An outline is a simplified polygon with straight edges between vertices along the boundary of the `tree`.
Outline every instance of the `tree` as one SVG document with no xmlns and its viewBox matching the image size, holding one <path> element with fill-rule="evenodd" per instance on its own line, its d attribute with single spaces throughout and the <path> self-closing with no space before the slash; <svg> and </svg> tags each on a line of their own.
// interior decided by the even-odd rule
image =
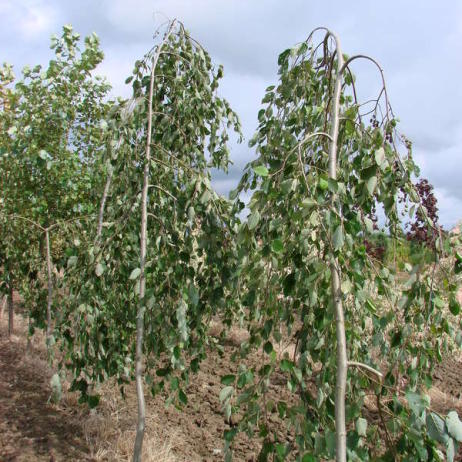
<svg viewBox="0 0 462 462">
<path fill-rule="evenodd" d="M 98 399 L 88 387 L 114 375 L 121 386 L 135 378 L 138 401 L 138 421 L 133 460 L 140 461 L 144 429 L 144 378 L 154 394 L 168 385 L 181 404 L 188 400 L 181 383 L 187 380 L 190 371 L 196 371 L 205 353 L 208 322 L 224 306 L 224 293 L 229 275 L 226 266 L 227 244 L 231 248 L 230 202 L 214 193 L 210 183 L 210 168 L 228 169 L 227 127 L 239 128 L 238 119 L 225 100 L 217 96 L 218 81 L 223 75 L 222 68 L 214 69 L 208 54 L 187 32 L 179 21 L 172 21 L 155 47 L 142 60 L 136 61 L 133 73 L 127 80 L 133 87 L 133 97 L 124 103 L 110 127 L 113 131 L 111 167 L 100 207 L 100 219 L 82 235 L 81 243 L 72 249 L 66 283 L 70 293 L 65 302 L 65 314 L 59 327 L 68 364 L 74 375 L 73 389 L 80 390 L 84 399 L 95 405 Z"/>
<path fill-rule="evenodd" d="M 105 80 L 91 75 L 103 57 L 96 34 L 85 38 L 85 47 L 82 52 L 79 47 L 80 36 L 72 30 L 72 26 L 64 26 L 62 37 L 52 37 L 51 47 L 56 54 L 44 71 L 40 66 L 23 68 L 23 79 L 7 89 L 2 84 L 3 109 L 1 113 L 2 135 L 0 142 L 0 157 L 3 192 L 1 207 L 2 230 L 8 238 L 4 244 L 6 274 L 12 284 L 25 289 L 25 294 L 31 305 L 36 305 L 33 313 L 38 326 L 43 326 L 46 319 L 48 341 L 52 335 L 51 317 L 52 305 L 52 265 L 53 253 L 50 233 L 53 229 L 55 240 L 59 243 L 55 253 L 57 259 L 71 237 L 69 231 L 69 223 L 93 215 L 98 191 L 101 190 L 100 180 L 104 165 L 101 161 L 105 145 L 106 124 L 104 117 L 110 105 L 104 101 L 110 87 Z M 36 273 L 42 263 L 46 262 L 45 272 L 47 281 L 47 315 L 41 310 L 43 289 L 40 283 L 31 288 L 29 277 L 31 272 Z M 11 84 L 13 79 L 3 72 L 5 82 Z"/>
<path fill-rule="evenodd" d="M 258 158 L 247 165 L 234 198 L 242 191 L 252 190 L 248 220 L 240 225 L 241 256 L 244 254 L 241 285 L 245 289 L 242 298 L 251 339 L 239 349 L 245 357 L 253 348 L 262 349 L 266 359 L 263 363 L 236 376 L 234 385 L 229 383 L 225 403 L 244 415 L 240 423 L 225 436 L 230 444 L 237 431 L 258 432 L 263 438 L 261 458 L 265 460 L 270 453 L 281 459 L 294 452 L 300 461 L 336 457 L 337 461 L 366 460 L 377 451 L 396 461 L 399 453 L 413 459 L 429 449 L 435 453 L 436 448 L 418 419 L 428 404 L 420 394 L 420 387 L 431 380 L 431 369 L 455 332 L 442 309 L 448 303 L 442 281 L 437 281 L 422 267 L 406 267 L 408 281 L 400 285 L 393 270 L 371 260 L 366 251 L 364 239 L 374 228 L 371 217 L 378 206 L 384 208 L 386 227 L 392 238 L 399 234 L 400 214 L 398 204 L 403 192 L 431 228 L 432 223 L 411 181 L 416 170 L 409 141 L 396 131 L 396 120 L 390 105 L 381 67 L 367 56 L 343 57 L 338 37 L 323 27 L 314 31 L 306 41 L 278 56 L 280 82 L 267 88 L 262 107 L 258 114 L 259 127 L 250 144 L 256 146 Z M 273 406 L 294 430 L 296 445 L 281 441 L 266 417 L 268 413 L 265 396 L 275 374 L 284 375 L 297 403 L 293 405 L 281 400 Z M 378 69 L 383 86 L 376 99 L 364 104 L 357 100 L 356 81 L 350 67 L 356 59 L 366 59 Z M 363 407 L 366 390 L 375 394 L 380 422 L 367 425 Z M 278 358 L 274 348 L 284 335 L 294 336 L 297 350 L 293 358 Z M 447 285 L 453 294 L 457 286 L 453 276 L 448 276 Z M 313 40 L 317 33 L 325 33 L 319 44 Z M 404 409 L 399 398 L 406 396 L 409 406 Z M 235 208 L 240 212 L 245 206 L 238 198 Z M 383 400 L 387 400 L 387 418 L 383 411 Z M 370 113 L 373 121 L 369 124 L 364 120 Z"/>
<path fill-rule="evenodd" d="M 6 146 L 8 139 L 8 133 L 9 123 L 13 116 L 10 105 L 14 104 L 15 98 L 14 92 L 12 91 L 11 86 L 15 79 L 12 67 L 5 63 L 0 69 L 0 121 L 2 129 L 0 135 L 0 161 L 7 152 Z M 14 283 L 11 272 L 11 263 L 6 257 L 6 252 L 7 246 L 6 239 L 2 239 L 0 246 L 0 267 L 2 267 L 2 272 L 0 286 L 0 292 L 4 294 L 4 303 L 8 305 L 8 330 L 9 336 L 14 332 L 14 316 L 13 287 Z M 2 169 L 0 180 L 1 188 L 0 205 L 3 209 L 7 199 L 7 190 L 6 186 L 9 178 L 9 171 Z M 4 217 L 0 216 L 0 228 L 2 236 L 6 236 L 7 223 Z"/>
</svg>

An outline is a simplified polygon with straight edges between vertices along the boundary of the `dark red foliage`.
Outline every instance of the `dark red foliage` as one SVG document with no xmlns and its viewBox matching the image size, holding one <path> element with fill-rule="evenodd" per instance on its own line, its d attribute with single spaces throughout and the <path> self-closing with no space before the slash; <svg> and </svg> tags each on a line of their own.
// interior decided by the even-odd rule
<svg viewBox="0 0 462 462">
<path fill-rule="evenodd" d="M 366 239 L 364 242 L 365 248 L 368 255 L 373 258 L 380 261 L 383 261 L 385 254 L 386 249 L 384 245 L 380 244 L 377 244 Z"/>
<path fill-rule="evenodd" d="M 438 216 L 437 200 L 433 192 L 433 186 L 426 179 L 422 179 L 417 182 L 415 186 L 420 198 L 422 205 L 426 208 L 428 216 L 433 222 L 435 226 L 434 228 L 429 228 L 420 211 L 416 212 L 415 221 L 410 224 L 410 229 L 407 234 L 407 239 L 423 244 L 433 249 L 439 233 Z"/>
</svg>

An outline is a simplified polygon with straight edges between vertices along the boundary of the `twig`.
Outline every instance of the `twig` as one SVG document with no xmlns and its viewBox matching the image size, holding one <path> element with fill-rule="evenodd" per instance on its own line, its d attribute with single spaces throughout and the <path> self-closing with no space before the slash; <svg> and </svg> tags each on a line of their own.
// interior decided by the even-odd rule
<svg viewBox="0 0 462 462">
<path fill-rule="evenodd" d="M 348 361 L 347 365 L 350 367 L 356 367 L 364 369 L 374 374 L 380 378 L 381 379 L 383 379 L 383 374 L 370 366 L 360 362 L 354 361 Z"/>
</svg>

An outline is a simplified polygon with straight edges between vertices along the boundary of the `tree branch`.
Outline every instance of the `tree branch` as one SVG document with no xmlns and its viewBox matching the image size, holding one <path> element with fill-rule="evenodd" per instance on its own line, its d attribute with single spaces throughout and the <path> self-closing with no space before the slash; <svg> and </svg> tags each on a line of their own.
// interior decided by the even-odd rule
<svg viewBox="0 0 462 462">
<path fill-rule="evenodd" d="M 355 367 L 364 369 L 376 375 L 377 376 L 381 379 L 383 379 L 383 374 L 370 366 L 367 365 L 363 363 L 354 361 L 348 361 L 348 363 L 347 363 L 349 367 Z"/>
</svg>

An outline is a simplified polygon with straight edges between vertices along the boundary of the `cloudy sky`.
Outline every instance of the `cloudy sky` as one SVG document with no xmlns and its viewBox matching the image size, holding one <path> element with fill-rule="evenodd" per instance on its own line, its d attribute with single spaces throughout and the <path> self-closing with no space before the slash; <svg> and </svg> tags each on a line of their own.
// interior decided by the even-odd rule
<svg viewBox="0 0 462 462">
<path fill-rule="evenodd" d="M 350 55 L 361 53 L 373 56 L 380 62 L 385 72 L 391 104 L 401 121 L 401 131 L 413 140 L 415 157 L 424 176 L 434 185 L 439 203 L 441 223 L 448 229 L 462 218 L 462 119 L 461 115 L 462 91 L 461 77 L 462 65 L 462 2 L 455 0 L 419 0 L 378 2 L 371 0 L 209 0 L 0 0 L 0 61 L 12 62 L 18 75 L 23 65 L 46 64 L 50 58 L 49 37 L 54 33 L 60 34 L 62 25 L 71 23 L 76 31 L 84 35 L 95 32 L 99 35 L 106 58 L 99 70 L 112 82 L 114 95 L 128 96 L 130 90 L 122 83 L 131 71 L 133 62 L 151 48 L 153 30 L 167 18 L 179 18 L 191 33 L 210 53 L 214 61 L 225 66 L 225 75 L 220 90 L 240 116 L 247 141 L 256 129 L 256 117 L 265 88 L 277 80 L 277 56 L 281 51 L 305 39 L 313 28 L 322 25 L 337 32 L 342 42 L 344 52 Z M 237 185 L 242 167 L 255 155 L 245 144 L 232 146 L 232 154 L 235 165 L 227 178 L 217 177 L 214 184 L 220 192 L 225 193 Z M 377 74 L 370 65 L 356 65 L 354 69 L 363 95 L 371 94 L 377 87 Z"/>
</svg>

